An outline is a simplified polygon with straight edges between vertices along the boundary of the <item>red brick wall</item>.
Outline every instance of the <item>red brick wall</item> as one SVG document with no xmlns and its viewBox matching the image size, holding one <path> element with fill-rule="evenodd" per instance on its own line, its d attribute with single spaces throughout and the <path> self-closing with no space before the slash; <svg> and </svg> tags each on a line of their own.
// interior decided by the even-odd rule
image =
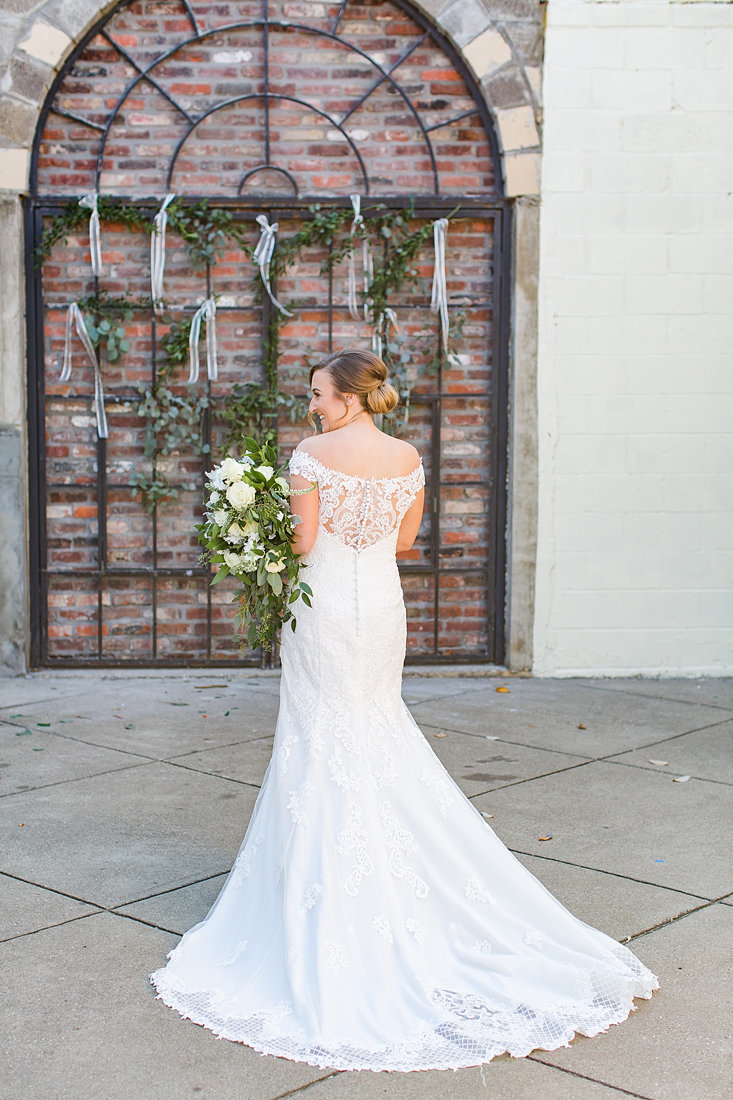
<svg viewBox="0 0 733 1100">
<path fill-rule="evenodd" d="M 111 434 L 104 448 L 107 511 L 100 527 L 96 432 L 91 407 L 93 378 L 77 341 L 71 382 L 58 384 L 65 304 L 93 290 L 85 231 L 56 246 L 43 268 L 46 443 L 48 660 L 224 660 L 234 659 L 227 586 L 209 591 L 205 577 L 184 575 L 198 564 L 193 524 L 200 517 L 201 461 L 193 452 L 161 461 L 180 494 L 150 517 L 129 487 L 135 472 L 150 468 L 143 455 L 145 422 L 137 414 L 136 384 L 150 382 L 165 327 L 141 310 L 127 326 L 132 348 L 118 365 L 102 364 Z M 464 571 L 440 576 L 435 623 L 436 583 L 433 574 L 404 576 L 411 654 L 485 658 L 488 652 L 488 521 L 491 451 L 489 397 L 495 340 L 493 302 L 494 229 L 491 217 L 460 217 L 449 228 L 447 270 L 451 301 L 466 308 L 459 366 L 445 373 L 440 418 L 441 470 L 431 470 L 431 412 L 437 379 L 424 374 L 419 332 L 438 329 L 428 309 L 433 258 L 430 246 L 418 258 L 421 285 L 404 290 L 396 304 L 402 333 L 415 339 L 415 384 L 408 434 L 424 455 L 432 492 L 440 486 L 440 558 L 442 566 Z M 311 108 L 340 116 L 374 83 L 375 69 L 346 45 L 294 27 L 269 30 L 269 80 L 272 93 L 303 99 L 310 107 L 279 99 L 270 102 L 271 161 L 293 174 L 302 197 L 365 193 L 357 158 L 338 132 Z M 99 186 L 104 195 L 163 197 L 168 163 L 185 130 L 183 115 L 145 79 L 128 96 L 109 129 Z M 154 68 L 155 81 L 195 117 L 223 100 L 263 90 L 263 28 L 246 26 L 191 43 Z M 423 135 L 403 97 L 385 81 L 345 124 L 367 165 L 372 195 L 431 194 L 435 185 Z M 249 99 L 212 114 L 193 130 L 178 154 L 171 188 L 181 194 L 235 197 L 243 171 L 265 159 L 262 99 Z M 217 319 L 220 379 L 211 386 L 215 454 L 224 433 L 215 411 L 234 383 L 261 376 L 261 315 L 253 295 L 251 262 L 231 246 L 209 272 L 211 292 L 220 296 Z M 280 300 L 300 304 L 281 332 L 280 379 L 285 390 L 304 392 L 309 362 L 330 350 L 326 279 L 318 273 L 323 257 L 313 248 L 279 281 Z M 95 189 L 100 132 L 51 112 L 39 146 L 39 195 L 78 195 Z M 96 36 L 66 76 L 54 104 L 104 126 L 136 70 L 101 36 Z M 428 38 L 394 72 L 426 127 L 453 118 L 475 105 L 446 55 Z M 489 146 L 477 116 L 432 131 L 441 193 L 492 196 L 494 186 Z M 111 17 L 106 32 L 143 66 L 192 32 L 181 4 L 133 4 Z M 422 29 L 389 3 L 350 3 L 337 33 L 389 67 L 422 35 Z M 102 228 L 104 272 L 99 285 L 112 294 L 149 295 L 149 241 L 145 234 L 105 223 Z M 206 274 L 192 270 L 186 250 L 172 232 L 167 246 L 166 297 L 172 316 L 182 316 L 206 295 Z M 345 271 L 335 271 L 331 345 L 369 343 L 371 328 L 352 321 L 345 308 Z M 201 30 L 261 19 L 261 3 L 193 3 Z M 331 29 L 339 3 L 270 4 L 270 17 Z M 252 177 L 244 192 L 249 197 L 291 190 L 280 174 L 265 172 Z M 427 513 L 413 562 L 433 567 L 430 542 L 432 518 Z M 279 432 L 284 456 L 308 428 L 282 423 Z M 125 576 L 95 576 L 102 555 L 107 569 L 136 570 Z M 296 221 L 280 218 L 280 234 L 295 232 Z M 171 384 L 185 392 L 183 371 Z M 249 222 L 249 240 L 257 240 L 256 226 Z"/>
</svg>

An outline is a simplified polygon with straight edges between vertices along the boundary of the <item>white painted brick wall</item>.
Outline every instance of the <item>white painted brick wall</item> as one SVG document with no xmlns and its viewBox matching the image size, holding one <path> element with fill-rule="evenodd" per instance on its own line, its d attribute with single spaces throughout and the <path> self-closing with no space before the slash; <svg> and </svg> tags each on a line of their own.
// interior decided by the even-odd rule
<svg viewBox="0 0 733 1100">
<path fill-rule="evenodd" d="M 733 674 L 733 107 L 733 4 L 663 0 L 549 0 L 545 59 L 540 298 L 539 406 L 540 494 L 534 669 L 537 674 Z"/>
</svg>

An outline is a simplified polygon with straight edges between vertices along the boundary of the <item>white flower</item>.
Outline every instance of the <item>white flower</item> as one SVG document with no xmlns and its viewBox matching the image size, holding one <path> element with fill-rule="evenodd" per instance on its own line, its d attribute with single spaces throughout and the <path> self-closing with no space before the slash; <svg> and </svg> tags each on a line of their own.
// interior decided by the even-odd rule
<svg viewBox="0 0 733 1100">
<path fill-rule="evenodd" d="M 260 465 L 255 468 L 256 472 L 260 473 L 268 480 L 273 476 L 274 470 L 272 466 L 266 465 Z"/>
<path fill-rule="evenodd" d="M 229 518 L 229 511 L 225 508 L 216 510 L 213 514 L 213 517 L 216 524 L 221 528 L 225 526 Z"/>
<path fill-rule="evenodd" d="M 227 488 L 226 493 L 227 500 L 238 510 L 242 510 L 253 502 L 255 498 L 255 489 L 250 485 L 241 481 L 236 481 Z"/>
<path fill-rule="evenodd" d="M 243 561 L 241 555 L 238 554 L 232 551 L 224 551 L 223 554 L 224 562 L 232 572 L 236 572 L 242 567 Z"/>
<path fill-rule="evenodd" d="M 265 570 L 270 573 L 275 573 L 279 572 L 284 568 L 285 564 L 284 560 L 280 558 L 274 560 L 270 560 L 265 563 Z"/>
<path fill-rule="evenodd" d="M 220 493 L 217 491 L 212 491 L 209 497 L 209 504 L 214 505 L 219 501 L 220 497 Z"/>
<path fill-rule="evenodd" d="M 241 527 L 239 523 L 233 522 L 229 527 L 225 537 L 226 541 L 233 545 L 234 544 L 243 542 L 247 538 L 247 533 L 245 529 Z"/>
<path fill-rule="evenodd" d="M 220 490 L 224 490 L 226 487 L 221 471 L 221 467 L 215 467 L 214 469 L 206 474 L 207 478 L 214 489 Z"/>
<path fill-rule="evenodd" d="M 241 480 L 243 476 L 245 468 L 241 463 L 228 456 L 223 461 L 220 466 L 221 475 L 227 482 L 235 482 Z"/>
</svg>

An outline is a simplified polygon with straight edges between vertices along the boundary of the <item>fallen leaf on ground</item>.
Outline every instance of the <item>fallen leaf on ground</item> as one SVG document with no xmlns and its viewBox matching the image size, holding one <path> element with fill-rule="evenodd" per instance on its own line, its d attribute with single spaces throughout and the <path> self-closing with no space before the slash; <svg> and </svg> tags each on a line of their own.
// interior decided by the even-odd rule
<svg viewBox="0 0 733 1100">
<path fill-rule="evenodd" d="M 486 739 L 491 740 L 498 740 L 500 739 L 498 735 L 486 735 Z"/>
<path fill-rule="evenodd" d="M 669 761 L 664 760 L 660 760 L 649 758 L 647 758 L 650 763 L 657 766 L 667 766 Z"/>
<path fill-rule="evenodd" d="M 439 732 L 434 735 L 437 738 L 446 738 L 447 734 Z"/>
<path fill-rule="evenodd" d="M 683 776 L 673 777 L 673 782 L 683 783 L 689 781 L 691 777 L 690 775 L 681 775 Z"/>
<path fill-rule="evenodd" d="M 508 687 L 504 686 L 500 686 L 495 689 L 496 693 L 510 693 L 510 689 Z"/>
<path fill-rule="evenodd" d="M 51 723 L 49 722 L 38 722 L 35 724 L 39 727 L 50 727 Z"/>
<path fill-rule="evenodd" d="M 36 752 L 40 751 L 44 751 L 45 750 L 41 747 L 33 747 L 33 750 L 31 751 L 36 751 Z"/>
<path fill-rule="evenodd" d="M 487 812 L 482 811 L 482 816 L 483 816 L 488 819 L 492 819 L 496 816 L 495 815 Z"/>
<path fill-rule="evenodd" d="M 587 726 L 586 725 L 582 723 L 578 723 L 577 728 L 581 730 L 586 730 Z"/>
<path fill-rule="evenodd" d="M 174 706 L 187 706 L 190 705 L 186 702 L 176 702 L 172 701 L 168 704 Z"/>
<path fill-rule="evenodd" d="M 209 685 L 195 685 L 195 690 L 206 690 L 226 688 L 229 686 L 226 684 L 213 684 Z"/>
<path fill-rule="evenodd" d="M 552 839 L 552 834 L 544 834 L 546 835 L 541 835 L 536 838 L 540 841 L 548 841 Z"/>
</svg>

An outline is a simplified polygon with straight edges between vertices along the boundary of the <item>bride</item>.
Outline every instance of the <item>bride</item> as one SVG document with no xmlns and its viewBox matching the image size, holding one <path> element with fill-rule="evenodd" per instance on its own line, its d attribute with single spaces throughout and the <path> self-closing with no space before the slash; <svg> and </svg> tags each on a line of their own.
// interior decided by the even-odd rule
<svg viewBox="0 0 733 1100">
<path fill-rule="evenodd" d="M 319 417 L 323 433 L 301 442 L 290 459 L 292 508 L 301 518 L 294 543 L 313 593 L 312 610 L 299 603 L 296 632 L 283 631 L 280 707 L 272 756 L 240 853 L 210 914 L 186 935 L 151 979 L 164 1003 L 218 1035 L 267 1053 L 334 1069 L 424 1070 L 475 1066 L 506 1052 L 518 1057 L 568 1045 L 576 1032 L 590 1037 L 627 1018 L 635 997 L 649 998 L 659 982 L 627 948 L 571 915 L 509 852 L 443 769 L 400 697 L 405 645 L 405 613 L 396 559 L 415 539 L 422 515 L 424 475 L 416 448 L 377 429 L 372 414 L 388 412 L 398 401 L 381 359 L 369 352 L 348 349 L 330 356 L 311 372 L 311 415 Z"/>
</svg>

